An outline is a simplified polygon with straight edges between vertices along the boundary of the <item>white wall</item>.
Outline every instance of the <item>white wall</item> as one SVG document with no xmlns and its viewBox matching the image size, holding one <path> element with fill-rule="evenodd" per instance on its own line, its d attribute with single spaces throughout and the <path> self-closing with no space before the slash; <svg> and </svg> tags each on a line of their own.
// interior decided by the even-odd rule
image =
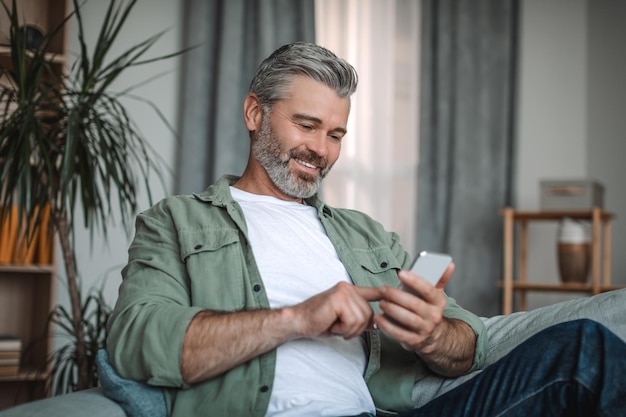
<svg viewBox="0 0 626 417">
<path fill-rule="evenodd" d="M 606 186 L 605 206 L 617 215 L 613 230 L 613 281 L 626 283 L 626 266 L 620 254 L 626 247 L 624 239 L 624 220 L 619 220 L 626 215 L 626 205 L 620 185 L 623 177 L 620 159 L 626 155 L 622 134 L 625 121 L 624 106 L 619 104 L 624 95 L 624 60 L 621 48 L 626 32 L 620 23 L 626 19 L 625 6 L 618 2 L 590 0 L 526 0 L 521 2 L 519 111 L 518 115 L 517 208 L 525 210 L 539 210 L 539 181 L 543 179 L 562 178 L 595 178 Z M 544 223 L 532 223 L 530 227 L 529 258 L 529 279 L 544 282 L 558 282 L 555 252 L 556 224 Z M 530 308 L 570 297 L 562 294 L 532 294 L 529 301 Z M 616 60 L 622 67 L 613 68 Z"/>
<path fill-rule="evenodd" d="M 90 236 L 87 230 L 78 230 L 76 234 L 76 248 L 79 272 L 82 278 L 84 291 L 102 284 L 103 277 L 108 276 L 105 289 L 106 297 L 112 304 L 117 297 L 117 288 L 121 282 L 120 271 L 127 259 L 127 251 L 132 235 L 128 237 L 122 229 L 118 218 L 115 225 L 108 225 L 108 245 L 104 242 L 101 234 L 95 233 L 93 247 L 90 243 Z M 168 30 L 146 57 L 153 57 L 174 52 L 180 48 L 182 2 L 167 0 L 143 0 L 137 2 L 112 53 L 113 57 L 127 48 L 163 30 Z M 179 73 L 176 58 L 163 62 L 133 69 L 124 74 L 113 88 L 117 91 L 133 86 L 161 73 L 166 74 L 136 90 L 135 94 L 151 101 L 161 110 L 171 124 L 176 125 L 178 84 Z M 151 145 L 156 148 L 173 170 L 174 164 L 174 138 L 157 116 L 146 104 L 130 101 L 127 106 L 132 116 Z M 89 42 L 94 42 L 109 1 L 86 1 L 82 9 Z M 166 178 L 166 190 L 155 178 L 152 184 L 153 198 L 155 202 L 171 192 L 172 176 L 168 174 Z M 60 280 L 58 290 L 59 303 L 66 304 L 68 299 L 64 284 L 65 276 L 61 257 L 58 256 Z M 70 32 L 70 53 L 78 51 L 77 30 L 72 25 Z M 149 208 L 148 197 L 144 193 L 139 204 L 139 211 Z M 131 218 L 130 225 L 135 222 Z"/>
</svg>

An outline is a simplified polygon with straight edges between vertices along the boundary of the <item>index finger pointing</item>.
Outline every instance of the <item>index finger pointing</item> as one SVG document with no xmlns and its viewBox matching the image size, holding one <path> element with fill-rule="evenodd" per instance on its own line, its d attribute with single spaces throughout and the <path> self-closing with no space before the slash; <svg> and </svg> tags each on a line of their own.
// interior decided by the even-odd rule
<svg viewBox="0 0 626 417">
<path fill-rule="evenodd" d="M 355 286 L 355 289 L 357 293 L 358 294 L 363 298 L 368 301 L 377 301 L 381 299 L 381 294 L 379 288 L 375 287 L 367 287 Z"/>
</svg>

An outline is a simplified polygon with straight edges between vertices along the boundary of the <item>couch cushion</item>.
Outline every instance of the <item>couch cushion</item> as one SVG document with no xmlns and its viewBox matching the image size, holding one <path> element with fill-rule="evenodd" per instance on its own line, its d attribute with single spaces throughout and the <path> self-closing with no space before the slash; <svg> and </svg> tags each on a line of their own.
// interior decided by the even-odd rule
<svg viewBox="0 0 626 417">
<path fill-rule="evenodd" d="M 129 417 L 166 417 L 167 413 L 165 399 L 162 390 L 144 383 L 123 378 L 119 375 L 111 365 L 109 361 L 108 354 L 105 349 L 99 349 L 97 356 L 97 362 L 99 378 L 101 384 L 104 390 L 105 395 L 119 404 L 124 410 Z"/>
<path fill-rule="evenodd" d="M 124 410 L 117 404 L 104 396 L 101 388 L 93 388 L 31 402 L 0 411 L 0 417 L 126 417 Z"/>
</svg>

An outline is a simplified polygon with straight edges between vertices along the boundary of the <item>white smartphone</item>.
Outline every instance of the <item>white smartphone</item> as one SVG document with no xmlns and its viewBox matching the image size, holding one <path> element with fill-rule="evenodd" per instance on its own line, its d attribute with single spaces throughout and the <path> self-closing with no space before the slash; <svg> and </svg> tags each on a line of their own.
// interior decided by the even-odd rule
<svg viewBox="0 0 626 417">
<path fill-rule="evenodd" d="M 411 268 L 411 271 L 415 274 L 424 279 L 433 285 L 437 284 L 452 261 L 452 257 L 448 254 L 424 251 L 421 251 L 418 255 Z M 400 284 L 400 288 L 406 291 L 413 292 L 409 289 L 402 284 Z"/>
</svg>

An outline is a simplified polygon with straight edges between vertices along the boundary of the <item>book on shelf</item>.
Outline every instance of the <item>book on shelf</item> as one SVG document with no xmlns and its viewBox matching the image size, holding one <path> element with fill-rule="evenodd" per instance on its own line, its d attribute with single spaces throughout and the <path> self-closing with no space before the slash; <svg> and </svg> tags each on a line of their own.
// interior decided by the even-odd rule
<svg viewBox="0 0 626 417">
<path fill-rule="evenodd" d="M 0 337 L 0 376 L 13 376 L 19 374 L 19 367 L 22 345 L 21 339 L 13 335 L 1 334 Z"/>
<path fill-rule="evenodd" d="M 12 358 L 4 358 L 0 357 L 0 367 L 16 365 L 20 365 L 19 364 L 20 359 L 18 355 L 18 357 Z"/>
<path fill-rule="evenodd" d="M 0 360 L 7 359 L 20 358 L 21 356 L 21 351 L 17 350 L 0 350 Z"/>
<path fill-rule="evenodd" d="M 0 365 L 0 376 L 13 376 L 18 374 L 19 372 L 19 365 Z"/>
<path fill-rule="evenodd" d="M 22 341 L 17 337 L 12 335 L 8 335 L 4 334 L 5 335 L 0 335 L 0 352 L 9 351 L 21 351 L 22 347 Z"/>
<path fill-rule="evenodd" d="M 18 232 L 17 223 L 13 216 L 13 211 L 9 209 L 10 213 L 0 225 L 0 264 L 11 264 L 13 260 L 13 255 Z M 4 207 L 0 206 L 0 211 L 4 210 Z M 14 213 L 18 213 L 16 209 Z"/>
<path fill-rule="evenodd" d="M 47 204 L 42 211 L 38 240 L 38 245 L 36 254 L 35 263 L 49 265 L 47 264 L 52 264 L 52 254 L 53 256 L 52 247 L 53 237 L 52 233 L 53 231 L 50 224 L 51 220 L 50 216 L 51 214 L 51 209 L 50 204 Z"/>
<path fill-rule="evenodd" d="M 41 209 L 36 211 L 29 220 L 31 228 L 34 227 L 36 219 L 39 218 L 39 226 L 32 237 L 29 240 L 24 227 L 19 227 L 19 212 L 15 205 L 5 211 L 9 214 L 0 225 L 0 264 L 24 265 L 29 264 L 52 264 L 52 257 L 53 231 L 50 226 L 50 205 L 48 204 Z M 0 205 L 0 212 L 5 208 Z"/>
<path fill-rule="evenodd" d="M 20 225 L 18 222 L 18 230 L 14 248 L 13 247 L 12 263 L 17 265 L 33 264 L 35 257 L 35 253 L 38 243 L 38 234 L 28 236 L 24 227 L 19 227 Z M 34 227 L 36 218 L 35 215 L 28 220 L 30 229 Z M 13 207 L 14 213 L 11 214 L 15 216 L 15 221 L 18 221 L 18 211 L 16 207 Z"/>
</svg>

